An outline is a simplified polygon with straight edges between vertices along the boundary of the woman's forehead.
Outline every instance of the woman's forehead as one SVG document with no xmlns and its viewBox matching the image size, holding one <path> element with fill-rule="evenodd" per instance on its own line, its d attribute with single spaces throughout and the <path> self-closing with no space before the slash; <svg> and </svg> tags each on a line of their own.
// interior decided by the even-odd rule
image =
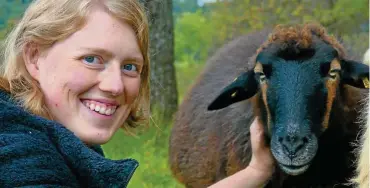
<svg viewBox="0 0 370 188">
<path fill-rule="evenodd" d="M 142 58 L 141 50 L 140 50 L 135 32 L 129 25 L 116 19 L 105 12 L 98 9 L 95 9 L 87 18 L 86 25 L 79 30 L 74 33 L 65 40 L 59 43 L 66 49 L 63 50 L 73 50 L 73 51 L 82 49 L 87 50 L 95 49 L 95 51 L 105 52 L 105 54 L 109 54 L 115 56 L 126 56 L 128 55 L 133 57 Z"/>
</svg>

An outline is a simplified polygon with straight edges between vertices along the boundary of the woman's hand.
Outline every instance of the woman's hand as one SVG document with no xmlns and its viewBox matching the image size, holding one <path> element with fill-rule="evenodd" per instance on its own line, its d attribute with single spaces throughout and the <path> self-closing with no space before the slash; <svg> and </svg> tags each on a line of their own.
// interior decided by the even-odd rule
<svg viewBox="0 0 370 188">
<path fill-rule="evenodd" d="M 259 188 L 266 184 L 271 177 L 274 171 L 274 160 L 269 147 L 265 146 L 264 133 L 263 126 L 255 119 L 250 128 L 251 138 L 252 152 L 252 158 L 248 166 L 244 169 L 224 179 L 209 187 L 210 188 L 222 188 L 226 187 L 231 188 Z"/>
<path fill-rule="evenodd" d="M 264 138 L 264 132 L 263 125 L 258 122 L 257 117 L 253 122 L 250 127 L 251 142 L 252 152 L 252 158 L 247 168 L 256 173 L 256 177 L 262 181 L 260 182 L 267 181 L 271 177 L 274 171 L 274 165 L 275 163 L 270 148 L 266 146 Z"/>
</svg>

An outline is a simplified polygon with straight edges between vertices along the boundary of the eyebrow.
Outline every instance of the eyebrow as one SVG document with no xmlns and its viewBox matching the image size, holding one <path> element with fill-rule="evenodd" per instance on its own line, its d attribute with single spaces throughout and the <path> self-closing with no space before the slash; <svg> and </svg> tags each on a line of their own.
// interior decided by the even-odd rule
<svg viewBox="0 0 370 188">
<path fill-rule="evenodd" d="M 113 53 L 110 52 L 104 49 L 100 48 L 90 48 L 86 47 L 88 48 L 80 48 L 81 50 L 86 51 L 90 51 L 96 53 L 101 54 L 108 57 L 112 57 L 114 56 Z"/>
<path fill-rule="evenodd" d="M 101 48 L 90 48 L 86 47 L 88 48 L 79 48 L 82 50 L 86 51 L 90 51 L 94 53 L 102 54 L 102 55 L 110 58 L 114 56 L 114 54 L 113 53 Z M 139 63 L 143 63 L 143 57 L 137 55 L 134 55 L 130 56 L 124 59 L 124 62 L 131 61 L 135 61 Z"/>
</svg>

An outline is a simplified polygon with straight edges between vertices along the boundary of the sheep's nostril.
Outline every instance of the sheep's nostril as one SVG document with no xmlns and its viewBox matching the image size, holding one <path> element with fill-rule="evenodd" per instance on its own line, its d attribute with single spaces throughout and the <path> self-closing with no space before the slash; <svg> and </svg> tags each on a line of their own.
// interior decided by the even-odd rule
<svg viewBox="0 0 370 188">
<path fill-rule="evenodd" d="M 300 137 L 295 135 L 293 136 L 278 137 L 278 142 L 281 144 L 284 154 L 288 156 L 291 159 L 295 158 L 299 152 L 304 150 L 305 146 L 308 144 L 309 140 L 310 139 L 306 136 L 304 137 Z"/>
<path fill-rule="evenodd" d="M 291 154 L 290 153 L 290 152 L 289 148 L 285 145 L 283 143 L 282 148 L 283 146 L 283 152 L 287 155 Z"/>
<path fill-rule="evenodd" d="M 303 149 L 303 148 L 305 144 L 302 144 L 298 145 L 298 146 L 295 151 L 296 154 L 299 150 Z"/>
<path fill-rule="evenodd" d="M 308 143 L 308 139 L 307 136 L 303 138 L 303 144 L 307 144 Z"/>
</svg>

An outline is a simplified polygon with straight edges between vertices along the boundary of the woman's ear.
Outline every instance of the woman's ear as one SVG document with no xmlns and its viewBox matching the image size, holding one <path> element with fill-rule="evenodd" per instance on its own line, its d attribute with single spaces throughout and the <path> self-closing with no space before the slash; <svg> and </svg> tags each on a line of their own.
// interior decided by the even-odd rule
<svg viewBox="0 0 370 188">
<path fill-rule="evenodd" d="M 34 43 L 27 43 L 24 47 L 22 55 L 26 68 L 29 73 L 35 80 L 39 81 L 39 63 L 40 51 L 38 45 Z"/>
</svg>

